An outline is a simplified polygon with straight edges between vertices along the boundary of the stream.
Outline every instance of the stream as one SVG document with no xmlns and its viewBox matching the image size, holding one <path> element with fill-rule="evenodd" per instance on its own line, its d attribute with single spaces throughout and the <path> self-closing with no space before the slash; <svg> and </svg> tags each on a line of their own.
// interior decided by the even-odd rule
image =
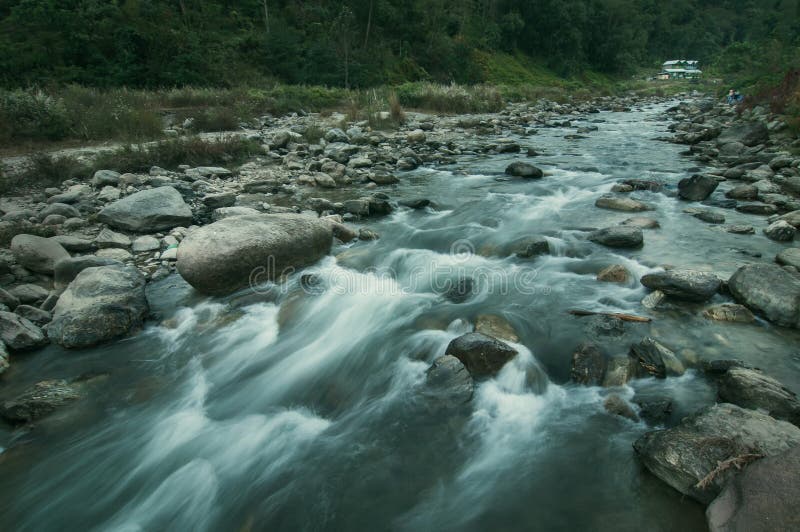
<svg viewBox="0 0 800 532">
<path fill-rule="evenodd" d="M 542 128 L 537 135 L 510 138 L 523 146 L 523 154 L 461 155 L 456 164 L 404 173 L 390 194 L 393 199 L 428 198 L 436 208 L 402 209 L 365 225 L 382 237 L 335 247 L 332 255 L 257 299 L 203 297 L 175 276 L 147 285 L 154 318 L 139 335 L 94 349 L 67 352 L 56 346 L 16 359 L 8 396 L 43 378 L 70 378 L 89 373 L 86 398 L 42 421 L 30 433 L 0 427 L 0 529 L 25 531 L 76 530 L 460 530 L 706 530 L 704 508 L 649 474 L 636 460 L 631 442 L 655 426 L 606 413 L 602 403 L 612 390 L 570 383 L 571 355 L 582 341 L 595 341 L 610 355 L 625 355 L 630 345 L 649 335 L 673 349 L 689 368 L 705 360 L 736 357 L 762 369 L 800 393 L 800 334 L 760 320 L 753 324 L 715 322 L 702 317 L 703 304 L 669 304 L 650 312 L 639 303 L 648 292 L 637 279 L 663 265 L 712 271 L 725 279 L 743 264 L 770 259 L 785 246 L 762 236 L 763 218 L 722 209 L 729 224 L 754 224 L 757 235 L 735 235 L 681 212 L 691 205 L 670 195 L 680 179 L 703 169 L 676 145 L 654 139 L 668 134 L 665 112 L 674 102 L 648 105 L 628 113 L 604 112 L 573 121 L 572 128 Z M 439 408 L 422 393 L 428 368 L 454 338 L 471 330 L 476 315 L 501 315 L 519 335 L 518 355 L 494 377 L 476 381 L 473 399 L 461 408 Z M 637 380 L 613 391 L 626 399 L 671 399 L 673 406 L 667 426 L 715 400 L 715 389 L 697 369 L 677 378 Z M 605 248 L 586 240 L 586 229 L 607 227 L 639 214 L 657 219 L 662 228 L 644 231 L 645 247 L 630 251 Z M 636 191 L 631 196 L 655 207 L 641 214 L 596 209 L 594 201 L 624 177 L 662 180 L 667 192 Z M 502 245 L 531 234 L 547 237 L 551 255 L 528 260 L 494 254 Z M 570 316 L 570 308 L 652 316 L 653 323 L 612 323 L 602 318 Z M 530 160 L 547 173 L 540 181 L 509 178 L 502 170 L 516 160 Z M 626 266 L 633 279 L 623 284 L 597 282 L 596 273 L 612 263 Z M 472 294 L 460 303 L 442 295 L 464 277 L 472 279 Z M 583 124 L 600 128 L 579 140 L 563 138 Z M 730 184 L 723 183 L 711 198 L 722 199 Z M 542 155 L 526 159 L 525 148 L 534 146 Z M 718 294 L 711 303 L 728 301 Z"/>
</svg>

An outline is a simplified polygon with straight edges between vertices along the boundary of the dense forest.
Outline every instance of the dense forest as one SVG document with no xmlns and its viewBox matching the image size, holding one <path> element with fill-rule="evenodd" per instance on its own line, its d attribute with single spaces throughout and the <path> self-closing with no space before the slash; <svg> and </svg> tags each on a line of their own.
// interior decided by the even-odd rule
<svg viewBox="0 0 800 532">
<path fill-rule="evenodd" d="M 295 83 L 356 87 L 421 80 L 468 83 L 489 81 L 492 62 L 506 60 L 544 66 L 561 75 L 573 75 L 585 70 L 625 75 L 642 66 L 654 66 L 664 59 L 690 57 L 709 63 L 719 61 L 728 49 L 728 62 L 759 60 L 751 56 L 775 43 L 796 47 L 800 33 L 800 0 L 260 0 L 4 0 L 0 2 L 0 83 L 6 87 L 55 82 L 103 86 L 153 87 L 183 85 L 232 86 L 268 80 Z"/>
</svg>

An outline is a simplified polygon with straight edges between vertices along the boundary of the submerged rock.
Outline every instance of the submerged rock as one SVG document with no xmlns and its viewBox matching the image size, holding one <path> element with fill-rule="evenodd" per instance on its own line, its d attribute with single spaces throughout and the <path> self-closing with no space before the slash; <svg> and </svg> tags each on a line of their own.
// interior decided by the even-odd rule
<svg viewBox="0 0 800 532">
<path fill-rule="evenodd" d="M 800 514 L 797 510 L 797 503 L 800 499 L 800 446 L 796 446 L 784 452 L 756 461 L 748 466 L 731 480 L 720 494 L 709 506 L 706 511 L 708 525 L 711 532 L 768 532 L 800 530 Z"/>
<path fill-rule="evenodd" d="M 641 283 L 652 290 L 658 290 L 673 298 L 699 302 L 708 300 L 717 293 L 722 282 L 718 277 L 711 273 L 689 270 L 667 270 L 665 271 L 648 274 L 642 277 Z"/>
<path fill-rule="evenodd" d="M 53 312 L 53 320 L 47 328 L 51 340 L 67 348 L 86 347 L 101 343 L 126 334 L 133 329 L 140 326 L 148 310 L 145 294 L 145 279 L 135 267 L 121 265 L 111 265 L 83 269 L 70 284 L 58 300 Z"/>
<path fill-rule="evenodd" d="M 721 462 L 738 459 L 744 463 L 756 457 L 776 455 L 800 444 L 800 429 L 789 423 L 777 420 L 765 414 L 725 403 L 714 405 L 686 418 L 677 426 L 669 429 L 647 432 L 633 443 L 635 451 L 650 472 L 680 492 L 706 504 L 712 501 L 732 476 L 737 467 L 731 466 L 727 468 L 720 467 Z"/>
<path fill-rule="evenodd" d="M 497 373 L 506 363 L 517 355 L 517 351 L 506 344 L 496 339 L 480 333 L 467 333 L 451 341 L 447 348 L 446 353 L 459 359 L 466 367 L 473 376 L 487 376 Z"/>
<path fill-rule="evenodd" d="M 579 384 L 591 386 L 600 385 L 603 381 L 605 375 L 607 363 L 606 358 L 597 346 L 591 343 L 582 343 L 572 355 L 571 370 L 571 377 L 573 381 Z"/>
<path fill-rule="evenodd" d="M 792 266 L 796 268 L 800 269 L 800 248 L 787 248 L 778 253 L 775 260 L 778 264 L 786 266 Z"/>
<path fill-rule="evenodd" d="M 630 274 L 624 266 L 617 264 L 606 267 L 597 274 L 597 280 L 602 282 L 625 283 L 628 281 Z"/>
<path fill-rule="evenodd" d="M 642 202 L 626 197 L 604 196 L 595 201 L 595 205 L 600 208 L 619 211 L 630 212 L 639 212 L 652 210 L 652 207 Z"/>
<path fill-rule="evenodd" d="M 191 232 L 179 245 L 177 255 L 177 268 L 182 277 L 198 291 L 210 294 L 227 294 L 246 286 L 277 280 L 284 274 L 317 261 L 329 252 L 333 241 L 332 225 L 323 220 L 306 216 L 290 214 L 275 215 L 249 215 L 226 218 Z"/>
<path fill-rule="evenodd" d="M 617 394 L 612 394 L 606 398 L 603 404 L 606 411 L 613 415 L 615 415 L 626 418 L 633 421 L 639 421 L 639 417 L 631 406 Z"/>
<path fill-rule="evenodd" d="M 455 407 L 471 401 L 474 390 L 474 385 L 472 377 L 463 363 L 457 357 L 446 355 L 436 359 L 426 373 L 425 387 L 424 394 L 440 403 L 446 407 Z"/>
<path fill-rule="evenodd" d="M 46 380 L 35 384 L 13 399 L 4 403 L 0 407 L 0 416 L 12 423 L 27 423 L 41 418 L 53 412 L 59 408 L 81 397 L 75 387 L 64 380 Z"/>
<path fill-rule="evenodd" d="M 718 321 L 746 323 L 751 323 L 756 320 L 751 311 L 742 305 L 730 303 L 726 303 L 710 307 L 703 312 L 705 317 Z"/>
<path fill-rule="evenodd" d="M 754 311 L 763 314 L 768 320 L 779 325 L 787 327 L 800 328 L 800 280 L 776 264 L 752 264 L 741 267 L 731 278 L 728 283 L 729 289 L 735 299 Z"/>
</svg>

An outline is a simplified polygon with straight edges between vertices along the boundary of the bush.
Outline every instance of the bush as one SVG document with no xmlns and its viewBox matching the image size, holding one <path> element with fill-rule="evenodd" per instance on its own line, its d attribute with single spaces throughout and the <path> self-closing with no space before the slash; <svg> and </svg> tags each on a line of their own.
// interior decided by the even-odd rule
<svg viewBox="0 0 800 532">
<path fill-rule="evenodd" d="M 18 188 L 57 186 L 67 180 L 74 179 L 87 179 L 91 173 L 91 168 L 74 157 L 66 155 L 59 156 L 43 153 L 37 153 L 29 157 L 29 165 L 14 185 Z"/>
<path fill-rule="evenodd" d="M 56 230 L 54 226 L 47 226 L 39 224 L 34 224 L 28 221 L 2 221 L 0 224 L 0 247 L 8 247 L 14 236 L 21 234 L 27 234 L 49 238 L 56 235 Z"/>
<path fill-rule="evenodd" d="M 121 172 L 134 172 L 145 171 L 154 165 L 169 169 L 174 169 L 183 164 L 194 166 L 240 163 L 253 156 L 264 153 L 258 142 L 234 136 L 227 136 L 208 140 L 195 137 L 168 140 L 147 145 L 128 145 L 114 151 L 102 153 L 94 160 L 94 167 L 112 169 Z"/>
<path fill-rule="evenodd" d="M 448 85 L 442 85 L 430 83 L 406 83 L 396 88 L 398 99 L 402 106 L 447 113 L 496 112 L 504 108 L 505 104 L 503 97 L 497 88 L 483 85 L 470 86 Z"/>
<path fill-rule="evenodd" d="M 16 90 L 0 92 L 0 139 L 5 141 L 14 139 L 31 140 L 58 140 L 68 137 L 70 130 L 70 122 L 65 105 L 60 99 L 50 96 L 39 90 Z"/>
</svg>

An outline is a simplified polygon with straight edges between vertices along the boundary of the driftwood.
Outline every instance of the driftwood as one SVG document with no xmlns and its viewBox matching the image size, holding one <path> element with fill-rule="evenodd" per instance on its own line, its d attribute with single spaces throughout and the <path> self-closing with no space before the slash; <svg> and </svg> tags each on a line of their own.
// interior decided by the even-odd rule
<svg viewBox="0 0 800 532">
<path fill-rule="evenodd" d="M 569 313 L 576 316 L 580 317 L 600 315 L 612 317 L 625 321 L 643 323 L 648 323 L 652 321 L 651 318 L 621 313 L 598 312 L 582 310 L 570 310 Z"/>
</svg>

